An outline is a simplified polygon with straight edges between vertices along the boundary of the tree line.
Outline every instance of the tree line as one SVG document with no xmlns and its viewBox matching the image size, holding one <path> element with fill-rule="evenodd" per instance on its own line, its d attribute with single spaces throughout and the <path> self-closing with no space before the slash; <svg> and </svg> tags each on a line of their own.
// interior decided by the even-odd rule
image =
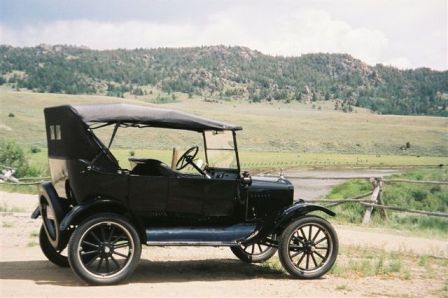
<svg viewBox="0 0 448 298">
<path fill-rule="evenodd" d="M 78 94 L 104 94 L 112 96 L 123 96 L 126 92 L 138 96 L 145 95 L 144 86 L 156 87 L 167 93 L 176 92 L 222 99 L 248 100 L 253 102 L 281 100 L 288 101 L 302 101 L 335 100 L 348 111 L 354 106 L 365 107 L 384 114 L 415 114 L 448 116 L 448 71 L 434 71 L 427 68 L 404 70 L 382 65 L 370 66 L 346 54 L 308 54 L 297 57 L 270 56 L 242 47 L 211 46 L 205 47 L 141 49 L 127 50 L 122 49 L 101 51 L 69 46 L 42 46 L 21 48 L 0 45 L 0 84 L 10 84 L 18 88 L 25 88 L 39 92 Z"/>
</svg>

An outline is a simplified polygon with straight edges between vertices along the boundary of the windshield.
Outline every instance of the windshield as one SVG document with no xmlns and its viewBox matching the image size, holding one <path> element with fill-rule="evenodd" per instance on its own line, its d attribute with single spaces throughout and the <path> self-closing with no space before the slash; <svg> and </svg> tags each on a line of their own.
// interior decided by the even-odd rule
<svg viewBox="0 0 448 298">
<path fill-rule="evenodd" d="M 235 148 L 234 140 L 232 131 L 205 131 L 204 134 L 206 149 L 207 162 L 209 167 L 216 168 L 232 168 L 237 169 L 238 167 L 237 158 Z"/>
</svg>

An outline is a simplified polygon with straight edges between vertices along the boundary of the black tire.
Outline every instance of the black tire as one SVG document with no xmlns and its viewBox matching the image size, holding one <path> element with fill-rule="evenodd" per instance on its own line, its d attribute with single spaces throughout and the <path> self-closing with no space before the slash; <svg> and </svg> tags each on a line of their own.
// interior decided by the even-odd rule
<svg viewBox="0 0 448 298">
<path fill-rule="evenodd" d="M 68 257 L 70 265 L 75 274 L 81 279 L 91 284 L 100 285 L 107 285 L 119 283 L 131 275 L 137 266 L 141 255 L 141 244 L 139 236 L 132 224 L 125 217 L 111 213 L 103 213 L 91 217 L 86 220 L 76 228 L 71 237 L 68 246 Z"/>
<path fill-rule="evenodd" d="M 62 250 L 57 251 L 52 245 L 49 240 L 47 234 L 43 225 L 42 225 L 40 229 L 39 236 L 39 241 L 40 247 L 42 251 L 49 261 L 58 266 L 63 267 L 69 267 L 69 263 L 68 258 L 67 256 L 62 255 Z"/>
<path fill-rule="evenodd" d="M 42 185 L 41 193 L 40 198 L 40 202 L 39 206 L 44 228 L 45 228 L 48 240 L 55 249 L 60 249 L 66 246 L 67 242 L 64 243 L 61 233 L 59 229 L 60 224 L 66 213 L 62 202 L 59 198 L 52 184 L 47 183 Z"/>
<path fill-rule="evenodd" d="M 317 216 L 305 216 L 290 223 L 284 230 L 281 235 L 279 243 L 279 257 L 282 264 L 286 271 L 294 277 L 306 279 L 311 279 L 320 277 L 329 271 L 335 262 L 338 254 L 338 238 L 336 232 L 329 222 Z"/>
<path fill-rule="evenodd" d="M 277 252 L 277 248 L 265 245 L 261 243 L 255 243 L 255 244 L 234 246 L 230 247 L 231 250 L 237 258 L 238 257 L 241 261 L 248 263 L 261 263 L 266 261 L 272 257 Z"/>
</svg>

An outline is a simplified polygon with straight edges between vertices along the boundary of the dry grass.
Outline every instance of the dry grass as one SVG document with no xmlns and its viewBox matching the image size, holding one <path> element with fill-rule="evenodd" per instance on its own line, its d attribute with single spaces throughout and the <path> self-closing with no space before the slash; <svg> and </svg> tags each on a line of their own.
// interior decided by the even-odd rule
<svg viewBox="0 0 448 298">
<path fill-rule="evenodd" d="M 312 105 L 297 103 L 267 103 L 253 104 L 238 102 L 207 103 L 200 99 L 188 99 L 179 94 L 179 102 L 155 106 L 176 109 L 197 114 L 214 119 L 241 124 L 244 129 L 239 135 L 239 146 L 242 152 L 291 152 L 295 154 L 322 153 L 353 154 L 359 155 L 358 160 L 377 155 L 422 156 L 448 156 L 446 128 L 448 124 L 448 119 L 439 117 L 377 115 L 358 108 L 356 112 L 348 114 L 333 110 L 331 102 L 320 103 L 322 110 L 312 109 Z M 20 143 L 29 146 L 33 144 L 45 147 L 45 141 L 42 109 L 47 106 L 66 104 L 85 104 L 115 102 L 146 104 L 142 101 L 131 99 L 121 99 L 103 96 L 48 94 L 41 94 L 26 92 L 16 92 L 2 88 L 0 99 L 1 110 L 0 115 L 0 137 L 14 139 Z M 119 132 L 116 145 L 122 148 L 170 149 L 174 145 L 202 143 L 200 135 L 192 132 L 181 132 L 172 130 L 128 129 L 125 133 Z M 404 153 L 399 148 L 409 141 L 412 147 Z M 15 117 L 8 117 L 9 112 L 14 113 Z"/>
<path fill-rule="evenodd" d="M 441 279 L 448 282 L 448 259 L 434 257 L 425 255 L 421 256 L 414 255 L 404 251 L 396 251 L 374 250 L 376 249 L 354 246 L 343 246 L 339 252 L 337 261 L 328 274 L 333 276 L 352 280 L 371 277 L 386 279 L 410 280 L 417 279 Z M 264 263 L 257 265 L 279 273 L 283 271 L 282 267 L 277 256 Z M 346 290 L 345 285 L 340 285 L 335 289 L 340 290 Z"/>
</svg>

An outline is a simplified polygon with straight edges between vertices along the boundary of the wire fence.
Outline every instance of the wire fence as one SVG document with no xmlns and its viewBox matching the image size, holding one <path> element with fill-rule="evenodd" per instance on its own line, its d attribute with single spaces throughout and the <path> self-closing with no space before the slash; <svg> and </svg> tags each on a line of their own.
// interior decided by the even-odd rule
<svg viewBox="0 0 448 298">
<path fill-rule="evenodd" d="M 301 160 L 279 161 L 265 161 L 243 162 L 241 164 L 242 168 L 247 169 L 269 169 L 269 170 L 281 168 L 295 168 L 307 166 L 308 167 L 314 167 L 318 168 L 323 167 L 333 167 L 337 166 L 356 167 L 384 166 L 384 163 L 378 160 L 365 158 L 356 158 L 356 160 L 352 159 L 330 160 L 314 159 L 316 160 Z M 442 164 L 407 164 L 405 165 L 400 165 L 400 167 L 415 167 L 419 166 L 430 167 L 439 167 L 444 165 Z"/>
</svg>

